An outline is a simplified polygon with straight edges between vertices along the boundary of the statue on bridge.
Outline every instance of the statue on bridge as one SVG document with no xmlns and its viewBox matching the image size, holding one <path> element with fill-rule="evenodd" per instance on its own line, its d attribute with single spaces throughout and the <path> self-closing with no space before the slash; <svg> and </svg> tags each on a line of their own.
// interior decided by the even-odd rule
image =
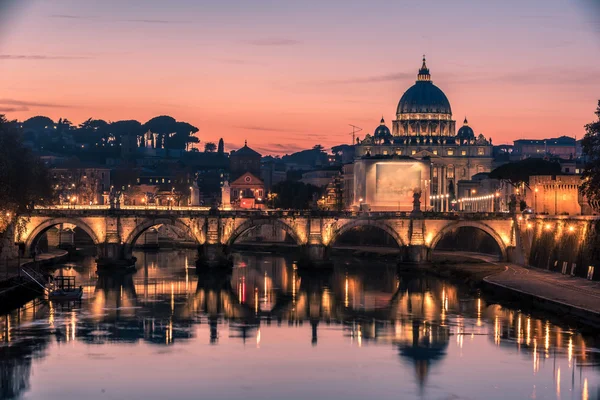
<svg viewBox="0 0 600 400">
<path fill-rule="evenodd" d="M 413 192 L 413 209 L 411 213 L 411 216 L 418 216 L 422 215 L 421 207 L 421 203 L 420 199 L 422 194 L 421 190 L 417 188 L 415 188 Z"/>
</svg>

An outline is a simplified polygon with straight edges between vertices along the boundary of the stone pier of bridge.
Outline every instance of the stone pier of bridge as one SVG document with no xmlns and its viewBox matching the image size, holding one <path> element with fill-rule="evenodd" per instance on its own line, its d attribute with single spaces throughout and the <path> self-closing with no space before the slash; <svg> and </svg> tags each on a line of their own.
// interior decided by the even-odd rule
<svg viewBox="0 0 600 400">
<path fill-rule="evenodd" d="M 290 236 L 309 260 L 316 262 L 327 260 L 330 250 L 344 233 L 356 228 L 368 226 L 384 231 L 392 237 L 398 246 L 399 261 L 419 263 L 430 260 L 432 250 L 445 234 L 462 227 L 469 227 L 484 231 L 495 240 L 505 260 L 513 259 L 518 251 L 516 233 L 518 229 L 514 217 L 506 214 L 424 213 L 417 216 L 396 212 L 327 212 L 293 211 L 238 211 L 126 209 L 46 209 L 36 209 L 32 216 L 21 221 L 24 228 L 15 236 L 15 241 L 22 244 L 28 255 L 34 250 L 42 234 L 58 226 L 64 229 L 81 229 L 90 236 L 97 248 L 98 266 L 134 265 L 133 250 L 137 239 L 149 229 L 165 224 L 193 239 L 198 245 L 200 257 L 209 263 L 223 261 L 238 238 L 250 230 L 263 225 L 269 225 L 276 229 L 282 229 Z"/>
</svg>

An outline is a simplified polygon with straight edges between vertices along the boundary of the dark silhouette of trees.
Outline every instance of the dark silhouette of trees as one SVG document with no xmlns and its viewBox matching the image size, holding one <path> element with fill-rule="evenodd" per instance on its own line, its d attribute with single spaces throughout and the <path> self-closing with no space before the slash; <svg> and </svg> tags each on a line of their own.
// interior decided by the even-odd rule
<svg viewBox="0 0 600 400">
<path fill-rule="evenodd" d="M 596 204 L 600 201 L 600 99 L 595 113 L 599 120 L 585 125 L 586 133 L 582 141 L 582 150 L 586 161 L 582 176 L 583 181 L 580 190 L 587 198 L 591 205 Z"/>
<path fill-rule="evenodd" d="M 273 205 L 275 208 L 290 209 L 308 209 L 311 207 L 314 198 L 319 196 L 321 191 L 318 187 L 300 182 L 288 181 L 284 181 L 273 185 L 272 190 Z"/>
<path fill-rule="evenodd" d="M 218 144 L 218 148 L 217 152 L 220 154 L 224 154 L 224 142 L 223 138 L 220 138 Z"/>
<path fill-rule="evenodd" d="M 22 127 L 26 130 L 41 131 L 45 129 L 50 129 L 54 127 L 54 121 L 48 117 L 44 116 L 36 116 L 26 120 L 22 123 Z"/>
<path fill-rule="evenodd" d="M 212 142 L 207 142 L 204 147 L 205 149 L 204 151 L 208 153 L 213 152 L 217 149 L 217 146 Z"/>
<path fill-rule="evenodd" d="M 490 172 L 489 178 L 500 180 L 506 182 L 514 187 L 518 187 L 523 184 L 529 188 L 529 180 L 530 176 L 541 175 L 559 175 L 561 172 L 561 168 L 559 163 L 545 160 L 540 158 L 529 158 L 513 163 L 507 163 L 497 168 Z"/>
<path fill-rule="evenodd" d="M 190 143 L 198 143 L 199 139 L 193 135 L 198 132 L 198 128 L 186 122 L 177 122 L 173 117 L 167 116 L 160 116 L 151 119 L 143 125 L 145 131 L 150 131 L 158 134 L 166 149 L 186 149 Z"/>
<path fill-rule="evenodd" d="M 47 169 L 41 160 L 33 155 L 29 149 L 23 145 L 21 131 L 16 121 L 10 122 L 5 119 L 4 115 L 0 115 L 0 254 L 4 245 L 10 241 L 13 231 L 18 216 L 29 216 L 36 205 L 51 203 L 53 196 L 53 192 Z"/>
</svg>

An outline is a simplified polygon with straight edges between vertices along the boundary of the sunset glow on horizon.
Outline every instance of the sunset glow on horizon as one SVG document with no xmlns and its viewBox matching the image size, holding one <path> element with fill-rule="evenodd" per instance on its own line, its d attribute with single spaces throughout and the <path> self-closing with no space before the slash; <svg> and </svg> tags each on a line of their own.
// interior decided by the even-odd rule
<svg viewBox="0 0 600 400">
<path fill-rule="evenodd" d="M 495 144 L 511 143 L 518 138 L 583 137 L 584 125 L 592 121 L 600 93 L 600 33 L 596 21 L 598 9 L 585 0 L 506 1 L 493 4 L 464 0 L 449 2 L 328 1 L 281 2 L 228 0 L 217 2 L 178 0 L 167 2 L 148 0 L 95 2 L 76 0 L 5 2 L 0 1 L 0 113 L 11 119 L 23 120 L 36 115 L 70 119 L 76 125 L 91 117 L 111 121 L 134 118 L 143 123 L 157 115 L 169 115 L 197 126 L 201 145 L 224 138 L 227 150 L 242 147 L 244 142 L 264 155 L 290 153 L 319 144 L 328 147 L 351 142 L 351 123 L 365 129 L 358 136 L 374 132 L 382 115 L 390 128 L 400 97 L 414 82 L 424 53 L 434 83 L 447 94 L 458 129 L 466 115 L 475 133 L 491 137 Z"/>
</svg>

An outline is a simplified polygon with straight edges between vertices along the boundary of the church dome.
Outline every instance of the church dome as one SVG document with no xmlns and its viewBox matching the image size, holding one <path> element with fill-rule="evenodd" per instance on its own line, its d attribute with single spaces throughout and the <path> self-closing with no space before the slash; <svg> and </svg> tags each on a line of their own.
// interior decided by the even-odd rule
<svg viewBox="0 0 600 400">
<path fill-rule="evenodd" d="M 452 114 L 450 104 L 444 92 L 432 83 L 431 76 L 427 67 L 425 58 L 423 58 L 423 63 L 418 75 L 418 79 L 415 84 L 406 91 L 401 98 L 397 108 L 397 114 L 416 113 L 423 113 Z"/>
<path fill-rule="evenodd" d="M 467 119 L 465 116 L 464 124 L 459 130 L 457 134 L 457 137 L 461 139 L 471 139 L 475 138 L 475 136 L 474 132 L 470 126 L 469 127 Z"/>
<path fill-rule="evenodd" d="M 382 116 L 380 123 L 380 124 L 375 130 L 373 136 L 376 138 L 388 138 L 392 136 L 390 130 L 385 124 L 384 118 Z"/>
</svg>

